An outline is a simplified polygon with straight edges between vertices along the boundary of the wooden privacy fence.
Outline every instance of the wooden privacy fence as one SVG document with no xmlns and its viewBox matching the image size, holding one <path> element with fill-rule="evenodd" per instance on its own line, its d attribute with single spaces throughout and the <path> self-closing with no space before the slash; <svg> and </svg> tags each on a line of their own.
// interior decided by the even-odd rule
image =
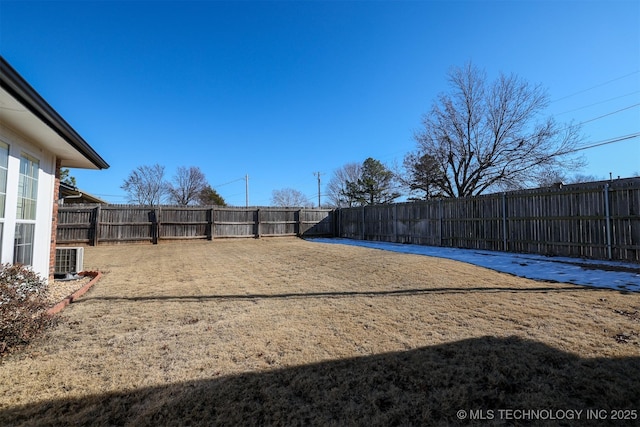
<svg viewBox="0 0 640 427">
<path fill-rule="evenodd" d="M 460 199 L 448 199 L 339 209 L 335 215 L 337 236 L 356 239 L 515 252 L 640 262 L 640 178 L 572 185 L 559 188 L 542 188 Z"/>
<path fill-rule="evenodd" d="M 157 243 L 161 240 L 180 239 L 206 239 L 240 237 L 283 236 L 334 236 L 333 209 L 270 208 L 234 208 L 211 206 L 189 207 L 162 206 L 153 208 L 142 206 L 118 205 L 72 205 L 60 207 L 58 211 L 57 243 L 62 245 L 69 244 L 131 243 L 136 241 Z"/>
<path fill-rule="evenodd" d="M 542 188 L 460 199 L 449 199 L 337 209 L 197 207 L 162 206 L 154 208 L 124 205 L 81 205 L 61 206 L 58 211 L 57 243 L 63 245 L 113 243 L 143 241 L 157 243 L 161 240 L 203 238 L 207 239 L 238 237 L 285 236 L 335 236 L 356 239 L 515 252 L 640 262 L 640 178 L 571 185 L 560 188 Z"/>
</svg>

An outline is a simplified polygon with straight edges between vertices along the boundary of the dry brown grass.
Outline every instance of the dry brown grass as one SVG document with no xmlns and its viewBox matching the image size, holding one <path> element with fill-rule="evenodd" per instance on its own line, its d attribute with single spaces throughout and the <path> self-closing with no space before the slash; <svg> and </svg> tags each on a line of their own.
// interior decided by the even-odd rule
<svg viewBox="0 0 640 427">
<path fill-rule="evenodd" d="M 457 409 L 640 409 L 640 295 L 528 280 L 453 261 L 347 246 L 313 243 L 291 238 L 272 239 L 177 242 L 171 244 L 87 247 L 84 267 L 106 274 L 89 292 L 62 312 L 60 324 L 23 352 L 0 360 L 0 424 L 48 425 L 81 425 L 350 424 L 455 424 Z M 514 424 L 494 418 L 494 423 Z"/>
</svg>

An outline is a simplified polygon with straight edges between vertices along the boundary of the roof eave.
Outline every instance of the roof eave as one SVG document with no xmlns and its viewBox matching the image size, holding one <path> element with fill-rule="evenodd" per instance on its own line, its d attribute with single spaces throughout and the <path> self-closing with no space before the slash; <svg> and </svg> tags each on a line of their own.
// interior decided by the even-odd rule
<svg viewBox="0 0 640 427">
<path fill-rule="evenodd" d="M 105 169 L 109 168 L 109 164 L 72 128 L 11 66 L 1 55 L 0 57 L 0 85 L 5 90 L 32 113 L 48 126 L 99 169 Z"/>
</svg>

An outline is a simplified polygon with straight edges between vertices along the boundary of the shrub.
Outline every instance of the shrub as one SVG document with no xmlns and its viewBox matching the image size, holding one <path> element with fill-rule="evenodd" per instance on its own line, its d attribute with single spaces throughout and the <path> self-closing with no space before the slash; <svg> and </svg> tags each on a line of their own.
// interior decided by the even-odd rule
<svg viewBox="0 0 640 427">
<path fill-rule="evenodd" d="M 29 342 L 42 330 L 51 323 L 51 317 L 46 313 L 48 288 L 47 281 L 41 278 L 37 273 L 22 265 L 2 264 L 0 271 L 0 355 Z"/>
</svg>

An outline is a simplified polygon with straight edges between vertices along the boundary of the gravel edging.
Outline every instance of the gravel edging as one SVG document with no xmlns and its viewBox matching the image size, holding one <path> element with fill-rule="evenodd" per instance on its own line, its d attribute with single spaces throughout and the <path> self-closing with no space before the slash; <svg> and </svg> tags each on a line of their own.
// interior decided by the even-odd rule
<svg viewBox="0 0 640 427">
<path fill-rule="evenodd" d="M 54 315 L 60 312 L 67 306 L 75 300 L 83 295 L 102 277 L 102 273 L 98 271 L 87 271 L 78 273 L 79 275 L 93 277 L 90 281 L 79 289 L 50 308 L 45 312 L 49 315 Z"/>
</svg>

